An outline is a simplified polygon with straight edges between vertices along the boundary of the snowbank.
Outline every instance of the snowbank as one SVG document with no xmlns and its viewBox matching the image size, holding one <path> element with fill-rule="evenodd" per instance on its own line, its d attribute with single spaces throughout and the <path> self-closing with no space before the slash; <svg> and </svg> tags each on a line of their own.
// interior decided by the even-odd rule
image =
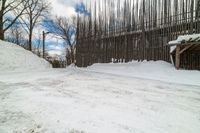
<svg viewBox="0 0 200 133">
<path fill-rule="evenodd" d="M 157 62 L 152 61 L 146 62 L 148 61 L 142 62 L 133 61 L 133 62 L 128 63 L 124 63 L 112 64 L 114 63 L 106 64 L 94 64 L 94 65 L 87 68 L 87 70 L 112 74 L 120 75 L 125 76 L 142 78 L 147 79 L 157 80 L 166 82 L 183 84 L 194 85 L 200 86 L 200 71 L 177 70 L 176 70 L 173 65 L 163 61 L 155 61 Z"/>
<path fill-rule="evenodd" d="M 48 62 L 43 59 L 40 58 L 29 51 L 26 50 L 19 46 L 18 45 L 6 42 L 0 40 L 0 71 L 12 71 L 16 70 L 20 71 L 29 70 L 39 70 L 44 69 L 52 67 L 51 66 Z"/>
</svg>

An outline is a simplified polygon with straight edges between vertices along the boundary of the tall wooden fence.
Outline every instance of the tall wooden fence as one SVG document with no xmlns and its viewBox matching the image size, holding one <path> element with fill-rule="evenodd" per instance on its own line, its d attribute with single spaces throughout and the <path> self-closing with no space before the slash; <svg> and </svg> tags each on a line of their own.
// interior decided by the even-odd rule
<svg viewBox="0 0 200 133">
<path fill-rule="evenodd" d="M 163 60 L 169 62 L 170 60 L 170 49 L 167 44 L 170 41 L 176 39 L 179 35 L 196 33 L 200 33 L 200 0 L 130 0 L 124 0 L 124 2 L 117 1 L 113 0 L 106 1 L 96 0 L 94 5 L 88 3 L 88 10 L 92 13 L 88 16 L 78 16 L 77 27 L 77 34 L 76 57 L 76 65 L 80 67 L 85 67 L 93 64 L 94 63 L 125 62 L 136 60 L 140 61 L 145 60 Z"/>
</svg>

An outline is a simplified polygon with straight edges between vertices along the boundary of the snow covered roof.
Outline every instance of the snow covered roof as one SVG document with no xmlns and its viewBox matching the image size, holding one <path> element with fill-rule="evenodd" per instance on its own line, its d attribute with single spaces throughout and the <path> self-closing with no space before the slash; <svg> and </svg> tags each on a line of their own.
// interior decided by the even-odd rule
<svg viewBox="0 0 200 133">
<path fill-rule="evenodd" d="M 182 44 L 186 42 L 200 42 L 200 34 L 193 34 L 191 35 L 182 35 L 177 38 L 177 40 L 176 40 L 171 41 L 167 44 L 171 46 L 178 45 Z"/>
</svg>

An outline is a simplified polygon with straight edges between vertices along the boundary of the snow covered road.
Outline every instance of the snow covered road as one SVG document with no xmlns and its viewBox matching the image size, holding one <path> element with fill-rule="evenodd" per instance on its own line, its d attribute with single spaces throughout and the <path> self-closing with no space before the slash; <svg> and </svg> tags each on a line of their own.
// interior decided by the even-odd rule
<svg viewBox="0 0 200 133">
<path fill-rule="evenodd" d="M 74 68 L 69 68 L 67 69 L 52 69 L 43 71 L 27 72 L 26 73 L 20 72 L 0 73 L 0 133 L 200 133 L 200 86 L 184 85 L 172 83 L 134 78 L 132 77 L 93 72 Z"/>
</svg>

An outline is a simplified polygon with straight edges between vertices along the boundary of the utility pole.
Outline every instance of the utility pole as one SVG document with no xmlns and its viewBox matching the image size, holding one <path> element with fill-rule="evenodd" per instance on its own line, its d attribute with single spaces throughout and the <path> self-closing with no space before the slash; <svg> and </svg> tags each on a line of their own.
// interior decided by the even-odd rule
<svg viewBox="0 0 200 133">
<path fill-rule="evenodd" d="M 43 57 L 45 60 L 45 32 L 43 30 Z"/>
<path fill-rule="evenodd" d="M 51 32 L 46 32 L 45 34 L 45 31 L 43 31 L 43 57 L 45 60 L 45 44 L 46 34 L 48 34 Z"/>
</svg>

